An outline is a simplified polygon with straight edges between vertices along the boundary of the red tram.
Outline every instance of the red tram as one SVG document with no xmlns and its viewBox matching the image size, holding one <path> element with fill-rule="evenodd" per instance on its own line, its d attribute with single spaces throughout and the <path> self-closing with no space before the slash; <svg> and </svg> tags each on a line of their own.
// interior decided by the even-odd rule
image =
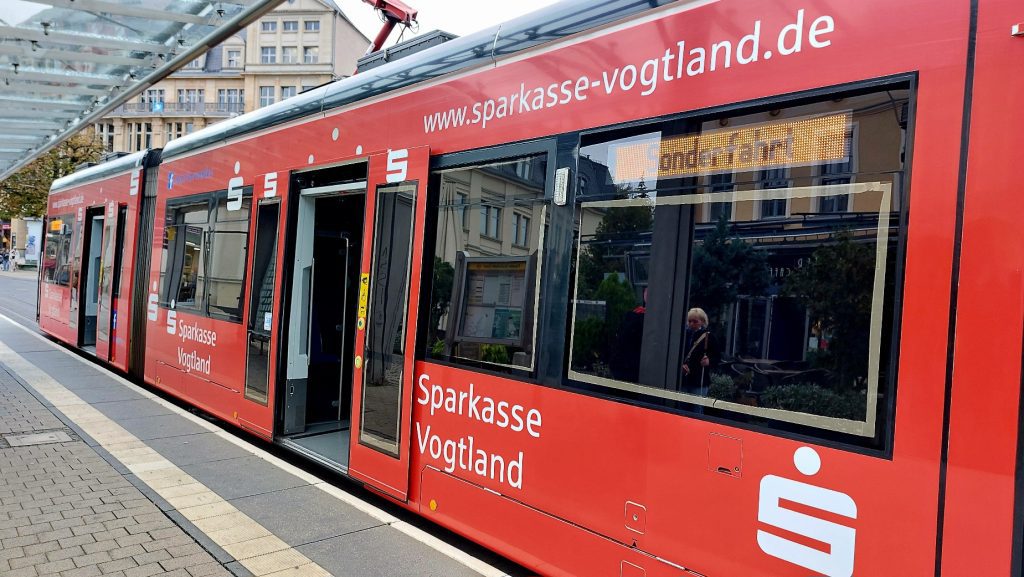
<svg viewBox="0 0 1024 577">
<path fill-rule="evenodd" d="M 605 0 L 568 2 L 419 53 L 170 142 L 167 147 L 89 168 L 55 183 L 50 198 L 39 313 L 42 330 L 239 427 L 307 456 L 545 575 L 611 576 L 1021 575 L 1024 495 L 1020 433 L 1024 247 L 1016 235 L 1015 167 L 1024 148 L 1024 38 L 1018 37 L 1024 9 L 1013 0 L 803 2 Z"/>
</svg>

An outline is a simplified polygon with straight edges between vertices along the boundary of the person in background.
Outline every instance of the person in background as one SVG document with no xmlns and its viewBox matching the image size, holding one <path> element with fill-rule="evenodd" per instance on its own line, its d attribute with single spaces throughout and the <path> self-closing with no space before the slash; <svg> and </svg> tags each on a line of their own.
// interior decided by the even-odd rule
<svg viewBox="0 0 1024 577">
<path fill-rule="evenodd" d="M 8 258 L 8 270 L 12 272 L 17 272 L 17 249 L 12 247 L 9 253 Z"/>
<path fill-rule="evenodd" d="M 700 308 L 691 308 L 687 314 L 687 324 L 684 342 L 684 362 L 682 366 L 683 378 L 683 390 L 690 393 L 705 396 L 711 381 L 711 371 L 719 365 L 720 351 L 717 341 L 708 329 L 709 320 L 704 310 Z"/>
<path fill-rule="evenodd" d="M 639 382 L 640 361 L 644 321 L 646 311 L 647 291 L 645 287 L 643 294 L 644 302 L 625 314 L 616 332 L 614 346 L 611 352 L 610 369 L 614 379 L 635 383 Z"/>
</svg>

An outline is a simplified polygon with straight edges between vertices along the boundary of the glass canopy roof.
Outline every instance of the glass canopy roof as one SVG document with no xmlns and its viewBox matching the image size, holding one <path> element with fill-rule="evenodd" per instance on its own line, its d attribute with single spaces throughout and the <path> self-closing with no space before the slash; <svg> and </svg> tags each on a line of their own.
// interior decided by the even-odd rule
<svg viewBox="0 0 1024 577">
<path fill-rule="evenodd" d="M 68 137 L 217 44 L 278 5 L 283 0 L 0 0 L 3 8 L 0 12 L 0 181 Z"/>
</svg>

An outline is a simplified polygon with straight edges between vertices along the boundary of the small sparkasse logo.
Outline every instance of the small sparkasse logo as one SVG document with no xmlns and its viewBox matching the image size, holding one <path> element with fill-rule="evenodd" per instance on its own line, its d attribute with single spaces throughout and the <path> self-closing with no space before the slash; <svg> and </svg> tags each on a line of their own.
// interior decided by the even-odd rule
<svg viewBox="0 0 1024 577">
<path fill-rule="evenodd" d="M 167 186 L 168 190 L 171 190 L 175 184 L 181 185 L 196 181 L 208 179 L 213 177 L 213 171 L 209 168 L 205 168 L 199 171 L 190 173 L 184 173 L 176 176 L 174 172 L 169 172 Z"/>
</svg>

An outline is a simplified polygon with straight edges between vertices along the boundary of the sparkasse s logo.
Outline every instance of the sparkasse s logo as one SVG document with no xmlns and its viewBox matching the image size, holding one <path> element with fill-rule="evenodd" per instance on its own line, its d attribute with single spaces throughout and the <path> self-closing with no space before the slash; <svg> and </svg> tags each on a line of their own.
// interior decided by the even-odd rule
<svg viewBox="0 0 1024 577">
<path fill-rule="evenodd" d="M 782 500 L 851 519 L 857 519 L 857 507 L 853 499 L 844 493 L 773 475 L 765 475 L 760 484 L 758 519 L 761 523 L 828 545 L 825 551 L 801 544 L 764 530 L 757 530 L 757 544 L 765 553 L 828 577 L 853 577 L 856 530 L 851 527 L 785 508 L 780 504 Z M 821 458 L 815 450 L 805 446 L 797 449 L 794 454 L 794 464 L 800 473 L 809 477 L 816 475 L 821 467 Z"/>
</svg>

